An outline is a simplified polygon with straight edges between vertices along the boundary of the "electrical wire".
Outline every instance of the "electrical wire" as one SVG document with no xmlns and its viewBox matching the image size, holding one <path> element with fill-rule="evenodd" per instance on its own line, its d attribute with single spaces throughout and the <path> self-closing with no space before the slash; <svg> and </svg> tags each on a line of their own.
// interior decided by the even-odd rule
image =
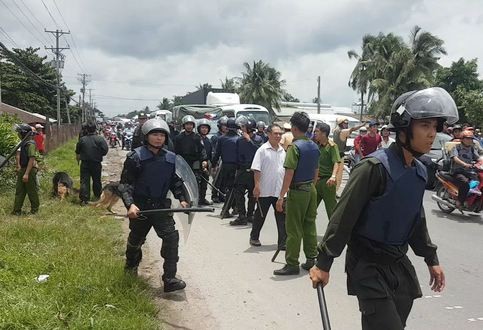
<svg viewBox="0 0 483 330">
<path fill-rule="evenodd" d="M 18 10 L 27 20 L 33 28 L 33 30 L 37 32 L 40 36 L 43 41 L 42 43 L 44 44 L 48 44 L 48 42 L 49 42 L 44 33 L 38 31 L 38 30 L 35 26 L 32 21 L 25 13 L 20 7 L 15 0 L 13 0 L 14 5 L 16 6 Z"/>
<path fill-rule="evenodd" d="M 24 0 L 20 0 L 23 5 L 34 19 L 40 25 L 41 29 L 41 30 L 45 30 L 45 26 L 30 9 L 25 3 Z M 55 41 L 51 35 L 52 34 L 47 34 L 48 38 L 50 39 L 53 44 Z"/>
<path fill-rule="evenodd" d="M 9 39 L 11 43 L 17 47 L 19 47 L 18 45 L 9 35 L 1 26 L 0 28 L 0 32 L 2 32 L 7 38 L 8 39 Z"/>
<path fill-rule="evenodd" d="M 42 3 L 44 7 L 48 13 L 50 17 L 54 23 L 57 28 L 59 28 L 59 25 L 51 13 L 49 9 L 45 3 L 44 0 L 41 0 Z"/>
<path fill-rule="evenodd" d="M 20 20 L 18 16 L 7 6 L 3 0 L 0 0 L 0 1 L 6 8 L 10 13 L 13 17 L 14 16 L 17 21 L 24 27 L 26 31 L 32 35 L 35 39 L 41 43 L 39 44 L 41 44 L 45 43 L 42 41 L 24 24 L 22 20 Z"/>
</svg>

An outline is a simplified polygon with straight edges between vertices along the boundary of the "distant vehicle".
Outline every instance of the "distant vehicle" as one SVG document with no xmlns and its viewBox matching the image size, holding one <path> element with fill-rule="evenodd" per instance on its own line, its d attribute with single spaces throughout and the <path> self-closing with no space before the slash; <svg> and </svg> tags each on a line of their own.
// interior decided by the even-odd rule
<svg viewBox="0 0 483 330">
<path fill-rule="evenodd" d="M 162 119 L 168 123 L 172 121 L 172 112 L 168 110 L 159 110 L 154 113 L 154 118 L 158 118 Z"/>
<path fill-rule="evenodd" d="M 268 111 L 265 107 L 259 105 L 251 104 L 237 104 L 233 105 L 226 105 L 221 107 L 223 114 L 229 117 L 238 117 L 242 115 L 253 118 L 256 122 L 261 121 L 265 122 L 267 125 L 271 123 L 270 115 Z"/>
<path fill-rule="evenodd" d="M 206 104 L 209 105 L 231 105 L 240 104 L 240 98 L 238 94 L 236 93 L 227 93 L 213 92 L 209 91 L 206 97 Z"/>
<path fill-rule="evenodd" d="M 336 122 L 337 118 L 342 117 L 346 117 L 349 122 L 349 128 L 357 126 L 361 124 L 359 120 L 355 118 L 347 116 L 343 116 L 335 114 L 313 114 L 309 113 L 309 117 L 312 122 L 317 121 L 321 121 L 329 125 L 331 129 L 329 136 L 329 138 L 333 138 L 333 131 L 337 126 Z M 347 152 L 353 148 L 354 142 L 355 137 L 359 134 L 358 131 L 354 131 L 351 135 L 347 140 Z"/>
<path fill-rule="evenodd" d="M 178 130 L 182 129 L 181 121 L 184 116 L 188 115 L 192 115 L 196 119 L 200 119 L 204 118 L 211 119 L 219 119 L 222 115 L 222 111 L 221 107 L 200 104 L 202 105 L 182 105 L 176 106 L 172 108 L 172 120 Z"/>
</svg>

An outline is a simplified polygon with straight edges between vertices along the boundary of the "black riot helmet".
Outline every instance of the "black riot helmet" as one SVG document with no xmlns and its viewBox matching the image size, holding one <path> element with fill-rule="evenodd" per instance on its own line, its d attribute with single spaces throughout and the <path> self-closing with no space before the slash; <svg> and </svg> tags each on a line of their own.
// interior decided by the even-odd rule
<svg viewBox="0 0 483 330">
<path fill-rule="evenodd" d="M 29 133 L 30 134 L 32 135 L 33 131 L 33 129 L 30 125 L 23 123 L 22 124 L 16 125 L 15 129 L 17 133 L 21 136 L 22 139 L 26 137 Z"/>
<path fill-rule="evenodd" d="M 251 132 L 256 130 L 257 126 L 257 125 L 256 121 L 252 118 L 248 118 L 247 124 L 245 126 L 248 132 Z"/>
<path fill-rule="evenodd" d="M 231 117 L 232 118 L 228 118 L 227 123 L 226 125 L 229 130 L 234 131 L 238 129 L 239 128 L 236 122 L 235 118 Z"/>
<path fill-rule="evenodd" d="M 459 117 L 456 105 L 453 99 L 446 90 L 439 87 L 434 87 L 416 91 L 411 91 L 403 94 L 396 99 L 392 107 L 391 114 L 390 125 L 388 128 L 394 131 L 410 127 L 411 120 L 435 118 L 438 119 L 438 132 L 441 132 L 443 128 L 443 123 L 453 124 L 458 121 Z"/>
<path fill-rule="evenodd" d="M 392 106 L 390 124 L 387 129 L 397 132 L 396 139 L 397 143 L 408 150 L 415 157 L 422 156 L 411 147 L 411 142 L 413 135 L 411 128 L 411 121 L 422 119 L 437 119 L 438 122 L 437 131 L 442 132 L 444 123 L 452 124 L 458 121 L 459 117 L 457 108 L 453 99 L 448 92 L 441 88 L 437 87 L 433 87 L 417 91 L 413 91 L 405 93 L 398 97 Z M 401 131 L 405 132 L 406 140 L 403 144 L 398 135 Z"/>
<path fill-rule="evenodd" d="M 226 115 L 221 117 L 220 118 L 217 123 L 218 128 L 221 129 L 222 126 L 226 126 L 227 124 L 228 118 Z"/>
</svg>

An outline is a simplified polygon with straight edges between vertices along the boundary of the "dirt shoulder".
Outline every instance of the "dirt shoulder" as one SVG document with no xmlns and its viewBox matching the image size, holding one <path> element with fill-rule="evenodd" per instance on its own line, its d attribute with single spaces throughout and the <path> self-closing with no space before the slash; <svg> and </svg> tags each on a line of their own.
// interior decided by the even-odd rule
<svg viewBox="0 0 483 330">
<path fill-rule="evenodd" d="M 182 292 L 165 294 L 163 290 L 161 278 L 162 270 L 162 258 L 160 257 L 161 239 L 158 238 L 153 230 L 151 230 L 143 247 L 143 259 L 139 268 L 139 275 L 147 281 L 152 289 L 154 300 L 160 311 L 158 315 L 163 329 L 215 329 L 219 327 L 208 309 L 201 293 L 196 287 L 192 285 L 191 275 L 183 271 L 184 266 L 181 260 L 179 267 L 179 276 L 185 280 L 188 284 L 187 289 Z M 103 162 L 103 179 L 104 183 L 111 181 L 118 181 L 127 152 L 123 151 L 118 148 L 114 149 L 112 147 Z M 119 215 L 115 216 L 122 220 L 122 226 L 126 240 L 129 233 L 129 221 L 124 217 L 126 210 L 120 200 L 112 209 Z M 180 254 L 183 254 L 184 243 L 181 232 Z M 180 225 L 176 225 L 180 231 Z"/>
</svg>

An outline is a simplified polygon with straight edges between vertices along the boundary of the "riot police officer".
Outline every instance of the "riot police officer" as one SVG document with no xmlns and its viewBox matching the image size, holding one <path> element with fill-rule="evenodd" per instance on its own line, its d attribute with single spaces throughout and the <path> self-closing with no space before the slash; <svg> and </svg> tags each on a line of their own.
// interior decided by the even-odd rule
<svg viewBox="0 0 483 330">
<path fill-rule="evenodd" d="M 207 157 L 205 149 L 201 141 L 201 137 L 195 133 L 194 129 L 196 125 L 195 119 L 192 115 L 187 115 L 182 118 L 182 123 L 183 131 L 176 136 L 174 140 L 174 152 L 184 158 L 193 171 L 199 183 L 203 180 L 200 177 L 202 171 L 207 171 Z M 201 201 L 201 194 L 199 204 L 205 204 L 206 200 Z"/>
<path fill-rule="evenodd" d="M 205 150 L 207 157 L 208 161 L 211 162 L 212 154 L 212 147 L 210 138 L 207 137 L 211 129 L 210 122 L 204 118 L 198 121 L 197 129 L 198 133 L 201 138 L 201 142 Z M 207 183 L 209 179 L 209 164 L 205 169 L 201 171 L 201 179 L 199 185 L 199 205 L 211 205 L 213 204 L 206 199 Z"/>
<path fill-rule="evenodd" d="M 313 266 L 317 251 L 316 225 L 315 221 L 317 213 L 317 195 L 315 186 L 318 176 L 318 164 L 320 152 L 318 146 L 305 135 L 309 127 L 310 120 L 307 114 L 303 112 L 295 112 L 290 120 L 291 128 L 294 138 L 292 145 L 288 148 L 284 164 L 285 172 L 283 185 L 276 206 L 277 212 L 282 212 L 284 197 L 287 193 L 286 206 L 286 229 L 287 233 L 286 248 L 286 264 L 283 268 L 274 271 L 274 275 L 294 275 L 300 272 L 299 263 L 300 245 L 303 240 L 303 248 L 307 261 L 300 266 L 307 270 Z"/>
<path fill-rule="evenodd" d="M 223 116 L 217 121 L 218 132 L 214 135 L 211 138 L 212 151 L 214 152 L 216 151 L 218 139 L 226 133 L 227 129 L 226 125 L 228 118 L 227 116 Z M 218 189 L 222 188 L 221 187 L 221 178 L 219 174 L 220 171 L 213 164 L 213 186 Z M 219 195 L 218 191 L 212 187 L 212 199 L 213 203 L 217 203 L 225 201 L 223 197 Z"/>
<path fill-rule="evenodd" d="M 134 130 L 132 141 L 131 150 L 133 150 L 143 144 L 144 138 L 142 131 L 142 127 L 144 124 L 148 119 L 148 118 L 147 114 L 143 113 L 139 113 L 138 118 L 138 124 Z"/>
<path fill-rule="evenodd" d="M 256 127 L 257 129 L 256 134 L 262 138 L 263 143 L 267 142 L 268 140 L 268 136 L 265 131 L 266 127 L 266 126 L 265 122 L 261 121 L 259 121 L 256 123 Z"/>
<path fill-rule="evenodd" d="M 255 207 L 255 200 L 253 196 L 254 182 L 254 178 L 251 166 L 253 159 L 257 150 L 263 143 L 262 138 L 254 132 L 256 128 L 256 122 L 252 119 L 241 116 L 236 119 L 237 127 L 240 127 L 242 134 L 238 139 L 236 143 L 237 161 L 238 166 L 237 173 L 235 180 L 235 198 L 238 214 L 238 218 L 230 222 L 230 225 L 234 226 L 239 225 L 245 225 L 249 222 L 253 222 L 253 215 Z M 245 193 L 248 189 L 248 209 L 245 208 Z"/>
<path fill-rule="evenodd" d="M 216 148 L 212 163 L 214 167 L 216 167 L 220 158 L 222 159 L 222 163 L 219 176 L 220 180 L 220 190 L 224 192 L 228 195 L 233 188 L 234 185 L 235 175 L 237 168 L 237 161 L 236 145 L 238 138 L 237 130 L 238 128 L 234 118 L 229 118 L 227 121 L 227 133 L 218 139 Z"/>
<path fill-rule="evenodd" d="M 182 208 L 188 207 L 183 187 L 183 180 L 176 175 L 175 168 L 176 155 L 163 147 L 169 137 L 169 128 L 165 121 L 158 119 L 150 119 L 143 125 L 142 130 L 145 139 L 144 144 L 128 154 L 122 171 L 119 189 L 124 203 L 128 211 L 130 233 L 127 242 L 125 270 L 137 275 L 137 269 L 142 257 L 142 252 L 141 248 L 150 229 L 154 227 L 156 233 L 162 240 L 161 255 L 164 259 L 162 279 L 164 283 L 164 291 L 169 292 L 183 289 L 187 286 L 185 282 L 175 277 L 177 270 L 179 233 L 175 228 L 175 224 L 172 213 L 162 213 L 146 215 L 144 219 L 139 219 L 139 211 L 143 210 L 171 208 L 171 200 L 166 197 L 169 189 L 180 202 Z"/>
<path fill-rule="evenodd" d="M 445 283 L 444 273 L 439 264 L 436 249 L 429 236 L 423 206 L 423 199 L 427 177 L 425 166 L 417 158 L 430 150 L 437 132 L 442 130 L 445 121 L 451 124 L 458 120 L 458 111 L 452 98 L 443 88 L 430 88 L 403 94 L 394 102 L 391 113 L 390 129 L 396 132 L 396 142 L 386 149 L 380 149 L 357 164 L 351 172 L 350 178 L 330 221 L 323 239 L 318 248 L 317 265 L 310 270 L 310 276 L 314 287 L 320 284 L 327 285 L 329 278 L 329 271 L 335 257 L 339 256 L 347 243 L 346 266 L 348 293 L 357 296 L 362 317 L 362 329 L 403 329 L 415 299 L 423 295 L 414 268 L 406 254 L 409 245 L 416 255 L 423 257 L 429 269 L 431 289 L 437 292 L 443 290 Z"/>
</svg>

